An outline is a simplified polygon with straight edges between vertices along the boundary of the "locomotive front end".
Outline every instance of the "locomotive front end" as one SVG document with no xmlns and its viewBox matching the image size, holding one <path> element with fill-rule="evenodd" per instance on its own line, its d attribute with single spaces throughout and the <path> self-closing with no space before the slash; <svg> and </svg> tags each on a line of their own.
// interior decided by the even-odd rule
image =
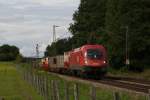
<svg viewBox="0 0 150 100">
<path fill-rule="evenodd" d="M 106 50 L 103 46 L 99 45 L 89 45 L 85 47 L 84 50 L 84 67 L 85 65 L 84 70 L 87 74 L 88 73 L 105 74 L 107 71 L 107 64 L 108 66 L 107 61 Z"/>
<path fill-rule="evenodd" d="M 86 66 L 97 67 L 103 67 L 107 66 L 107 62 L 104 56 L 104 54 L 101 50 L 96 48 L 97 49 L 94 48 L 90 48 L 92 49 L 87 49 L 87 52 L 85 52 L 85 64 Z"/>
</svg>

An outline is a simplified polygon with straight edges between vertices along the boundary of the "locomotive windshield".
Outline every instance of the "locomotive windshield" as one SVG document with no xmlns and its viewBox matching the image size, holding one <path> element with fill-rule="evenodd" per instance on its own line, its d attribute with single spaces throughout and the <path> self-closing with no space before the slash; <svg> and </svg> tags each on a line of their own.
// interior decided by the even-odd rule
<svg viewBox="0 0 150 100">
<path fill-rule="evenodd" d="M 87 52 L 87 57 L 91 59 L 100 59 L 102 56 L 102 52 L 101 54 L 100 50 L 96 49 L 88 49 Z"/>
</svg>

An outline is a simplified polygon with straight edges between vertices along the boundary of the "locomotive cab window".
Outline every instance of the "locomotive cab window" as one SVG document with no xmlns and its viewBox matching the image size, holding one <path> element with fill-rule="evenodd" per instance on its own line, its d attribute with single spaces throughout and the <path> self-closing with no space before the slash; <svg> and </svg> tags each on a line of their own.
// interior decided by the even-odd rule
<svg viewBox="0 0 150 100">
<path fill-rule="evenodd" d="M 102 52 L 100 50 L 96 49 L 88 49 L 87 52 L 87 58 L 94 59 L 100 59 L 102 56 Z"/>
</svg>

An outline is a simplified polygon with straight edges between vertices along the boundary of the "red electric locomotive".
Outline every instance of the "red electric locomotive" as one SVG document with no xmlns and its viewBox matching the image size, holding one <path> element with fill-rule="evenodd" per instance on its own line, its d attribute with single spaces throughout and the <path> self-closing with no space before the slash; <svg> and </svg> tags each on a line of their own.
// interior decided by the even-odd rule
<svg viewBox="0 0 150 100">
<path fill-rule="evenodd" d="M 107 61 L 106 49 L 101 45 L 85 45 L 81 47 L 68 52 L 64 53 L 64 65 L 65 65 L 64 67 L 78 72 L 83 73 L 95 74 L 97 75 L 106 73 Z"/>
</svg>

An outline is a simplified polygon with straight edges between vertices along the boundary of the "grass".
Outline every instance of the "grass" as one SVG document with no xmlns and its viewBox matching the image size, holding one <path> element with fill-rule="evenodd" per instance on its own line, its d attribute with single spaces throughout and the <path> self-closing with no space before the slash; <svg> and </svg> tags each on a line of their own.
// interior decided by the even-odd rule
<svg viewBox="0 0 150 100">
<path fill-rule="evenodd" d="M 74 100 L 74 92 L 73 94 L 74 88 L 74 84 L 77 83 L 79 87 L 79 100 L 91 100 L 90 92 L 91 86 L 92 88 L 91 84 L 78 82 L 79 81 L 69 80 L 69 81 L 67 80 L 52 74 L 53 75 L 50 75 L 48 76 L 49 80 L 57 80 L 59 84 L 60 94 L 61 100 L 66 100 L 65 97 L 65 83 L 69 84 L 67 85 L 69 89 L 69 100 Z M 119 93 L 121 99 L 119 100 L 147 100 L 147 96 L 146 95 L 138 94 L 131 93 L 124 91 L 115 90 L 111 88 L 107 87 L 108 88 L 104 87 L 96 87 L 96 92 L 97 100 L 113 100 L 114 98 L 114 92 L 118 91 L 117 92 Z M 39 72 L 43 75 L 47 75 L 47 74 L 43 72 Z M 49 90 L 51 87 L 52 86 L 49 86 Z M 51 90 L 50 93 L 52 92 Z"/>
<path fill-rule="evenodd" d="M 81 82 L 73 80 L 68 80 L 64 78 L 58 76 L 54 74 L 49 74 L 46 72 L 39 70 L 32 70 L 36 73 L 34 74 L 39 76 L 46 77 L 47 77 L 49 82 L 48 83 L 48 89 L 49 99 L 50 97 L 53 92 L 51 88 L 52 88 L 51 85 L 51 80 L 57 80 L 59 88 L 60 100 L 66 100 L 65 95 L 65 90 L 66 82 L 69 89 L 69 100 L 74 100 L 74 84 L 77 83 L 79 87 L 79 100 L 91 100 L 90 91 L 90 90 L 92 86 L 91 84 Z M 114 92 L 116 92 L 116 90 L 119 94 L 121 99 L 119 100 L 147 100 L 147 95 L 140 94 L 128 92 L 127 91 L 119 90 L 112 88 L 108 86 L 109 87 L 96 87 L 96 94 L 97 100 L 113 100 L 114 98 Z M 27 64 L 22 64 L 24 65 L 21 65 L 23 70 L 25 70 L 25 68 L 28 72 L 30 72 L 28 71 L 32 69 L 26 69 L 27 68 L 31 68 L 31 66 Z"/>
<path fill-rule="evenodd" d="M 5 100 L 43 100 L 41 96 L 39 96 L 37 92 L 34 89 L 34 88 L 27 83 L 22 79 L 20 75 L 17 71 L 14 64 L 10 62 L 0 62 L 0 97 L 5 98 Z"/>
<path fill-rule="evenodd" d="M 135 72 L 124 70 L 117 70 L 110 68 L 109 69 L 108 75 L 109 74 L 110 75 L 117 76 L 121 76 L 134 78 L 141 79 L 150 80 L 150 69 L 146 69 L 142 72 Z"/>
</svg>

